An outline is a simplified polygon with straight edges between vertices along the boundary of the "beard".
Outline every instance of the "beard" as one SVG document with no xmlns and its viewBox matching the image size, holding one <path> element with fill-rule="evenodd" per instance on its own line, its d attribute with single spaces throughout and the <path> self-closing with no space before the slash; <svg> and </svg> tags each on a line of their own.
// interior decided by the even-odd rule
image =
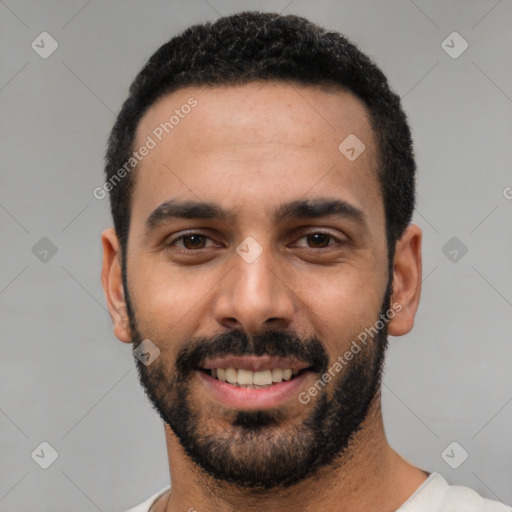
<svg viewBox="0 0 512 512">
<path fill-rule="evenodd" d="M 347 450 L 356 433 L 360 431 L 380 388 L 385 354 L 387 347 L 387 321 L 375 335 L 331 381 L 331 388 L 325 386 L 308 405 L 300 405 L 305 409 L 291 419 L 285 409 L 245 410 L 227 409 L 212 403 L 204 405 L 204 396 L 190 383 L 197 382 L 199 368 L 207 358 L 229 355 L 248 355 L 293 356 L 310 364 L 309 370 L 320 379 L 333 363 L 320 340 L 314 336 L 303 339 L 288 331 L 270 329 L 249 337 L 243 330 L 234 330 L 211 337 L 204 337 L 187 340 L 177 354 L 175 364 L 165 359 L 165 344 L 172 340 L 157 340 L 161 355 L 147 366 L 134 355 L 140 382 L 153 408 L 174 433 L 189 458 L 219 486 L 224 482 L 257 492 L 289 487 L 315 474 L 319 470 L 342 462 L 349 457 Z M 139 329 L 124 277 L 125 294 L 134 350 L 146 339 Z M 391 298 L 391 278 L 387 288 L 377 320 L 389 310 Z"/>
</svg>

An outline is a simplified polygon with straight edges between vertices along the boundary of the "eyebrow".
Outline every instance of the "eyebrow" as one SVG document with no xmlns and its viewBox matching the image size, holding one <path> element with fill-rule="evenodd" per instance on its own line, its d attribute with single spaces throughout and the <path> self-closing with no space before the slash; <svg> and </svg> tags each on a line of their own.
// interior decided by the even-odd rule
<svg viewBox="0 0 512 512">
<path fill-rule="evenodd" d="M 328 217 L 334 216 L 355 221 L 360 224 L 366 225 L 366 215 L 362 210 L 344 200 L 329 198 L 316 198 L 311 200 L 304 199 L 296 200 L 279 206 L 273 214 L 273 221 L 277 224 L 286 218 L 291 219 L 308 219 Z M 158 206 L 148 217 L 145 222 L 146 236 L 162 225 L 175 219 L 209 219 L 218 220 L 228 223 L 232 223 L 236 220 L 236 216 L 219 205 L 211 202 L 191 201 L 192 200 L 180 201 L 171 199 Z"/>
</svg>

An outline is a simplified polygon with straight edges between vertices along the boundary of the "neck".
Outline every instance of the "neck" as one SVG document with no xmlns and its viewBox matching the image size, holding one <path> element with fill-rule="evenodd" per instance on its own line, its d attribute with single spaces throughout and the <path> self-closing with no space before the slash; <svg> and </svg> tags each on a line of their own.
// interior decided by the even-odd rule
<svg viewBox="0 0 512 512">
<path fill-rule="evenodd" d="M 368 415 L 345 453 L 333 464 L 320 470 L 313 476 L 289 488 L 257 492 L 216 481 L 202 471 L 188 458 L 171 429 L 165 424 L 165 429 L 172 487 L 171 492 L 163 495 L 151 510 L 157 512 L 171 512 L 179 510 L 210 512 L 258 511 L 279 512 L 293 510 L 366 512 L 370 510 L 381 512 L 391 512 L 397 510 L 427 478 L 426 473 L 408 463 L 393 450 L 386 440 L 380 404 L 380 393 L 373 401 Z"/>
</svg>

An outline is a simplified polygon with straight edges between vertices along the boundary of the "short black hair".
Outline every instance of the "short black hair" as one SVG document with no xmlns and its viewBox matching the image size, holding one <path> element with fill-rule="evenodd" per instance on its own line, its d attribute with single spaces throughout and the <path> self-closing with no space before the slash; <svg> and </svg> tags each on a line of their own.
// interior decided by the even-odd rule
<svg viewBox="0 0 512 512">
<path fill-rule="evenodd" d="M 382 192 L 386 218 L 386 234 L 390 261 L 393 256 L 396 243 L 411 220 L 415 201 L 415 164 L 410 130 L 398 96 L 390 89 L 386 77 L 373 61 L 341 34 L 324 29 L 301 17 L 260 12 L 243 12 L 220 18 L 214 22 L 194 25 L 164 44 L 153 54 L 130 86 L 129 95 L 122 107 L 108 140 L 105 171 L 107 181 L 114 185 L 108 188 L 114 227 L 125 255 L 127 246 L 130 221 L 130 205 L 134 182 L 133 173 L 123 173 L 123 179 L 112 181 L 132 155 L 137 126 L 147 109 L 164 95 L 183 87 L 196 86 L 240 85 L 258 80 L 277 80 L 306 85 L 335 85 L 358 96 L 367 108 L 378 147 L 377 172 Z"/>
</svg>

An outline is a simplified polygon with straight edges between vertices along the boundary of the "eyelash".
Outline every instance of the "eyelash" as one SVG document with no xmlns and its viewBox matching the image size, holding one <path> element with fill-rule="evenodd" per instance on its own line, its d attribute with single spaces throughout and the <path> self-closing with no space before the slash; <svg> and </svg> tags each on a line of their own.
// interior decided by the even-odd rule
<svg viewBox="0 0 512 512">
<path fill-rule="evenodd" d="M 171 240 L 167 245 L 166 243 L 166 248 L 172 247 L 177 242 L 181 240 L 182 242 L 185 237 L 190 237 L 196 235 L 200 236 L 204 239 L 212 240 L 210 237 L 200 232 L 191 231 Z M 329 241 L 333 240 L 339 244 L 344 243 L 336 237 L 330 233 L 322 231 L 311 231 L 303 234 L 298 240 L 300 240 L 308 236 L 313 235 L 319 234 L 328 237 Z M 180 247 L 181 250 L 188 253 L 199 252 L 206 249 L 205 247 L 197 249 L 188 249 L 184 247 Z M 312 247 L 308 247 L 309 249 L 316 250 L 328 249 L 332 247 L 337 244 L 329 244 L 325 247 L 316 248 Z"/>
</svg>

